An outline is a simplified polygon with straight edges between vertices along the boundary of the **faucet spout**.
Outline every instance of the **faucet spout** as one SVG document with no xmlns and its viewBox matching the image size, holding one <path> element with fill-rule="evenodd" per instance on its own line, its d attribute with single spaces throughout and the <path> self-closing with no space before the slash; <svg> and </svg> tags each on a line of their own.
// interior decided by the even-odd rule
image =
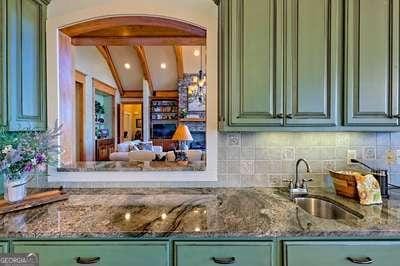
<svg viewBox="0 0 400 266">
<path fill-rule="evenodd" d="M 299 182 L 299 178 L 298 175 L 299 177 L 298 171 L 299 173 L 299 166 L 302 161 L 306 166 L 306 169 L 307 173 L 310 173 L 310 167 L 307 161 L 306 160 L 301 158 L 301 159 L 298 160 L 296 164 L 296 168 L 295 181 L 295 185 L 294 183 L 295 188 L 299 188 L 300 186 Z"/>
</svg>

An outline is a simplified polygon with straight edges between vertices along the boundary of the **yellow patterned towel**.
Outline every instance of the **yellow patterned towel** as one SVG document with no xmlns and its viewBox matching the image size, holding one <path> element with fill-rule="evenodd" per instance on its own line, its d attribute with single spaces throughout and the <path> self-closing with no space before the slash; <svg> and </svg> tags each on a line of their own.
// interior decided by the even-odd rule
<svg viewBox="0 0 400 266">
<path fill-rule="evenodd" d="M 382 204 L 382 199 L 381 195 L 380 186 L 378 182 L 375 177 L 371 174 L 363 175 L 360 174 L 355 176 L 357 184 L 358 193 L 360 198 L 360 204 L 365 205 Z"/>
</svg>

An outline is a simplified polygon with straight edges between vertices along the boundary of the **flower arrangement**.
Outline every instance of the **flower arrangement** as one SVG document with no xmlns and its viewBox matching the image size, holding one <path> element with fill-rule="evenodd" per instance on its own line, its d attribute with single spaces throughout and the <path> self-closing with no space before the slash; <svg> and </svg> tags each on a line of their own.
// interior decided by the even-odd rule
<svg viewBox="0 0 400 266">
<path fill-rule="evenodd" d="M 60 147 L 57 142 L 57 138 L 61 133 L 61 126 L 57 126 L 57 121 L 53 129 L 43 132 L 34 131 L 11 133 L 1 130 L 0 135 L 0 174 L 3 174 L 8 181 L 14 181 L 25 177 L 28 175 L 42 175 L 46 174 L 47 166 L 57 162 L 57 156 L 60 152 Z"/>
</svg>

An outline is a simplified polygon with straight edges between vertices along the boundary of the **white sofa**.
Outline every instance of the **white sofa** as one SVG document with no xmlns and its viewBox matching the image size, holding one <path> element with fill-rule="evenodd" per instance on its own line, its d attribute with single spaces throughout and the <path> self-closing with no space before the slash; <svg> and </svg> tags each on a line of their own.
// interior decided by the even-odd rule
<svg viewBox="0 0 400 266">
<path fill-rule="evenodd" d="M 127 161 L 131 160 L 142 161 L 151 161 L 155 159 L 157 153 L 158 154 L 162 154 L 162 147 L 160 146 L 153 146 L 153 151 L 137 150 L 132 149 L 132 145 L 140 143 L 140 141 L 136 141 L 130 142 L 131 141 L 127 142 L 121 143 L 117 145 L 117 151 L 113 153 L 110 154 L 110 160 L 113 161 Z"/>
</svg>

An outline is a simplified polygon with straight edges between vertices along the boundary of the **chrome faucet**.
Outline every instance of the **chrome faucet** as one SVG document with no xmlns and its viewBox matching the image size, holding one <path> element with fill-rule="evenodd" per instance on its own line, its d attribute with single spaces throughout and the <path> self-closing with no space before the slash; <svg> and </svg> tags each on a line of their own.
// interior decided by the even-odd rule
<svg viewBox="0 0 400 266">
<path fill-rule="evenodd" d="M 291 179 L 286 181 L 289 182 L 289 192 L 291 197 L 293 197 L 297 195 L 307 195 L 308 193 L 308 189 L 307 182 L 311 182 L 313 180 L 311 179 L 302 179 L 300 183 L 299 180 L 299 166 L 302 161 L 306 166 L 306 170 L 309 174 L 311 170 L 309 165 L 307 161 L 303 159 L 299 159 L 296 164 L 296 167 L 295 180 Z"/>
</svg>

